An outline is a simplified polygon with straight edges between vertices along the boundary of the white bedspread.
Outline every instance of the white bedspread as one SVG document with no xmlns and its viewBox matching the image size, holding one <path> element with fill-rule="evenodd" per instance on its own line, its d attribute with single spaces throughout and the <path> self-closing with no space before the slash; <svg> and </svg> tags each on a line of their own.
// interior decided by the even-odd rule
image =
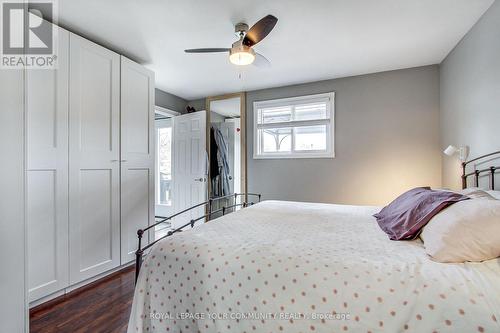
<svg viewBox="0 0 500 333">
<path fill-rule="evenodd" d="M 426 255 L 420 241 L 402 242 L 390 241 L 380 229 L 372 215 L 378 208 L 369 207 L 272 201 L 266 201 L 166 239 L 157 244 L 144 262 L 135 292 L 128 332 L 343 332 L 500 332 L 500 260 L 492 260 L 484 263 L 444 264 L 433 262 Z"/>
</svg>

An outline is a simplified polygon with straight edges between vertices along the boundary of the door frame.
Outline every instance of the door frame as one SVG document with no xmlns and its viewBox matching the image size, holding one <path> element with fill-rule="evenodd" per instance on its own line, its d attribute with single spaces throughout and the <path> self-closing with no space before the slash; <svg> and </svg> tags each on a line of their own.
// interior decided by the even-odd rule
<svg viewBox="0 0 500 333">
<path fill-rule="evenodd" d="M 210 159 L 210 128 L 211 124 L 210 117 L 210 105 L 212 101 L 222 100 L 240 97 L 240 117 L 241 137 L 240 141 L 241 159 L 241 192 L 246 194 L 247 190 L 247 155 L 246 144 L 247 140 L 246 127 L 246 92 L 236 92 L 238 93 L 233 93 L 215 96 L 210 96 L 205 99 L 206 119 L 206 148 L 209 161 Z M 211 193 L 211 182 L 208 180 L 208 193 Z M 245 194 L 244 199 L 245 203 L 247 200 L 247 195 Z M 208 179 L 210 179 L 210 174 L 208 174 Z"/>
<path fill-rule="evenodd" d="M 167 117 L 165 118 L 170 118 L 181 115 L 181 113 L 167 108 L 155 105 L 154 107 L 154 111 L 155 115 L 157 113 L 161 115 Z"/>
</svg>

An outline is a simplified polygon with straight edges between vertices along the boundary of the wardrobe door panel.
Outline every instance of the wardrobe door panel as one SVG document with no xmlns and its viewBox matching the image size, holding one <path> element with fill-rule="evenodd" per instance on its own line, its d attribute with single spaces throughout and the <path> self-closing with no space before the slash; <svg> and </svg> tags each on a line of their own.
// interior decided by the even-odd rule
<svg viewBox="0 0 500 333">
<path fill-rule="evenodd" d="M 137 248 L 137 230 L 154 222 L 154 205 L 155 201 L 154 188 L 154 73 L 122 56 L 121 61 L 121 202 L 121 264 L 134 260 L 134 253 Z M 143 245 L 149 240 L 146 234 Z"/>
<path fill-rule="evenodd" d="M 27 216 L 29 232 L 28 236 L 29 260 L 29 268 L 30 292 L 34 291 L 36 287 L 42 286 L 48 283 L 52 284 L 57 281 L 57 251 L 56 247 L 57 241 L 57 202 L 56 187 L 57 182 L 56 178 L 57 170 L 32 170 L 27 173 L 26 181 L 28 190 L 26 194 L 28 206 Z"/>
<path fill-rule="evenodd" d="M 82 53 L 78 55 L 80 59 L 79 84 L 80 85 L 78 106 L 80 119 L 80 129 L 79 138 L 81 151 L 85 153 L 94 152 L 107 153 L 113 151 L 113 143 L 117 140 L 113 135 L 113 114 L 116 110 L 113 107 L 113 78 L 111 74 L 113 70 L 113 59 L 92 48 L 87 48 L 83 47 L 78 50 Z"/>
<path fill-rule="evenodd" d="M 76 283 L 118 266 L 120 262 L 120 213 L 119 136 L 120 102 L 119 98 L 120 72 L 120 55 L 78 36 L 70 34 L 70 63 L 69 158 L 70 262 L 70 282 Z"/>
<path fill-rule="evenodd" d="M 113 187 L 112 170 L 106 169 L 101 170 L 95 169 L 89 170 L 81 170 L 79 181 L 80 191 L 79 195 L 81 199 L 79 212 L 85 217 L 84 223 L 79 224 L 80 250 L 82 254 L 80 258 L 80 270 L 84 271 L 92 267 L 97 263 L 102 265 L 112 262 L 113 258 L 112 246 L 106 246 L 113 244 L 113 216 L 112 207 Z"/>
<path fill-rule="evenodd" d="M 153 198 L 154 192 L 151 194 L 151 180 L 153 177 L 151 168 L 146 167 L 142 168 L 136 167 L 137 168 L 123 166 L 122 169 L 128 169 L 123 173 L 122 180 L 122 207 L 121 250 L 121 263 L 124 264 L 134 259 L 134 255 L 138 245 L 137 234 L 137 230 L 145 227 L 154 221 L 154 212 L 151 211 L 151 205 L 154 204 Z M 143 238 L 143 245 L 147 244 L 149 235 L 145 234 Z"/>
<path fill-rule="evenodd" d="M 25 119 L 26 137 L 26 203 L 28 266 L 28 280 L 29 300 L 33 301 L 67 287 L 69 282 L 68 277 L 68 91 L 69 51 L 69 32 L 58 27 L 58 67 L 54 70 L 44 70 L 34 69 L 26 71 L 26 115 Z"/>
</svg>

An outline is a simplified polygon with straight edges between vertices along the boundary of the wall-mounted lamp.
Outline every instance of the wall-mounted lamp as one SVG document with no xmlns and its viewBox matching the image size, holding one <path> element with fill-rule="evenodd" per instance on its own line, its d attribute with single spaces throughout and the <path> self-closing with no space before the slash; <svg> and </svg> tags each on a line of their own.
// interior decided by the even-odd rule
<svg viewBox="0 0 500 333">
<path fill-rule="evenodd" d="M 463 162 L 465 162 L 467 159 L 469 155 L 469 147 L 467 146 L 460 146 L 458 149 L 456 146 L 450 145 L 443 151 L 445 155 L 452 156 L 458 153 L 459 155 L 459 159 Z"/>
</svg>

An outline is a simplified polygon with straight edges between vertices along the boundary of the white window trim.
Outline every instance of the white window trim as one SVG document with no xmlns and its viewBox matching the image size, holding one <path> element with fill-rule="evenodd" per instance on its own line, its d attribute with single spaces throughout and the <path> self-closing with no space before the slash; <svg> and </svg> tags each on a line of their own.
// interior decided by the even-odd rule
<svg viewBox="0 0 500 333">
<path fill-rule="evenodd" d="M 315 158 L 335 158 L 335 92 L 319 94 L 295 97 L 271 100 L 263 101 L 257 101 L 253 102 L 253 112 L 254 116 L 253 129 L 253 159 L 292 159 Z M 327 151 L 314 151 L 292 152 L 264 153 L 258 154 L 258 129 L 266 128 L 287 127 L 291 127 L 303 125 L 322 125 L 327 124 L 327 138 L 330 137 L 330 141 L 327 143 Z M 331 115 L 329 119 L 302 121 L 293 121 L 280 123 L 258 124 L 258 109 L 261 108 L 275 107 L 298 103 L 303 101 L 312 102 L 316 99 L 323 100 L 327 97 L 330 101 L 327 105 L 327 112 Z M 293 149 L 293 141 L 292 146 Z"/>
</svg>

